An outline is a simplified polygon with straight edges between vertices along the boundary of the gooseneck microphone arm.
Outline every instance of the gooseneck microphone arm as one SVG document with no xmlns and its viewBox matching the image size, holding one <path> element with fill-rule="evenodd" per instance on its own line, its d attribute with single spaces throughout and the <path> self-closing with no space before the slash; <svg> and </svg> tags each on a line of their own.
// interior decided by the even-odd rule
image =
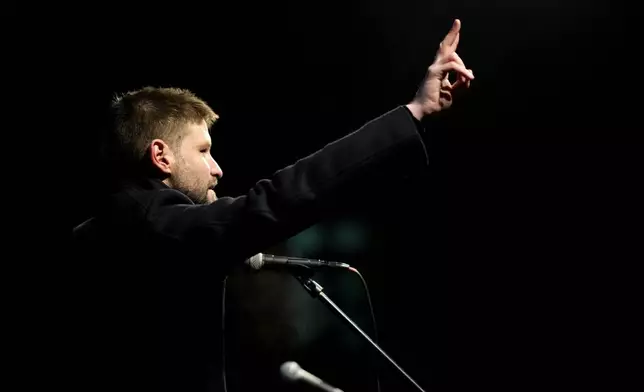
<svg viewBox="0 0 644 392">
<path fill-rule="evenodd" d="M 313 280 L 312 277 L 314 273 L 312 269 L 302 266 L 298 268 L 291 270 L 291 272 L 313 298 L 317 298 L 344 322 L 365 339 L 385 358 L 399 371 L 421 392 L 425 392 L 392 358 L 388 355 L 363 331 L 323 292 L 323 287 Z"/>
</svg>

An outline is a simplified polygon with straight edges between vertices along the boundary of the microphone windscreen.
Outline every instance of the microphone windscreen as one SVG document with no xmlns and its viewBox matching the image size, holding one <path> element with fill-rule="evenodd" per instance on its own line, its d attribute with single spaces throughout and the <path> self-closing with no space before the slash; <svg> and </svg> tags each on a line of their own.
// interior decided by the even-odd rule
<svg viewBox="0 0 644 392">
<path fill-rule="evenodd" d="M 264 263 L 263 259 L 263 255 L 260 253 L 257 254 L 247 259 L 245 263 L 253 269 L 258 270 L 262 267 Z"/>
<path fill-rule="evenodd" d="M 296 381 L 299 377 L 299 373 L 300 367 L 297 363 L 292 361 L 289 361 L 282 364 L 280 368 L 281 373 L 284 379 L 291 381 Z"/>
</svg>

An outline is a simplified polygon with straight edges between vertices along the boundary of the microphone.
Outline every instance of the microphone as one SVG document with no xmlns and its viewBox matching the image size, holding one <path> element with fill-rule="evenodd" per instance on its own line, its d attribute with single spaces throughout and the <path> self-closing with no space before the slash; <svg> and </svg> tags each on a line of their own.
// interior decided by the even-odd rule
<svg viewBox="0 0 644 392">
<path fill-rule="evenodd" d="M 283 266 L 296 265 L 308 267 L 319 267 L 342 268 L 349 269 L 350 265 L 345 263 L 319 260 L 302 258 L 281 256 L 277 256 L 268 254 L 258 253 L 245 261 L 245 264 L 256 270 L 260 269 L 266 265 L 276 265 Z"/>
<path fill-rule="evenodd" d="M 302 369 L 296 362 L 289 361 L 282 364 L 280 368 L 281 373 L 284 379 L 291 382 L 299 381 L 303 381 L 310 385 L 317 387 L 327 392 L 343 392 L 343 391 L 328 384 L 312 374 Z"/>
</svg>

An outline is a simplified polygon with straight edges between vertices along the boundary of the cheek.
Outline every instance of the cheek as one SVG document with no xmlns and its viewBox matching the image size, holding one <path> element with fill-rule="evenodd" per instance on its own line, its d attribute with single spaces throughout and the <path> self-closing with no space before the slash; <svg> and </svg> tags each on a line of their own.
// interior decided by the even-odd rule
<svg viewBox="0 0 644 392">
<path fill-rule="evenodd" d="M 205 156 L 204 156 L 202 160 L 204 169 L 208 171 L 208 173 L 210 173 L 210 169 L 211 165 L 209 157 Z"/>
<path fill-rule="evenodd" d="M 181 167 L 183 172 L 194 180 L 194 179 L 203 177 L 208 170 L 208 166 L 206 160 L 199 156 L 194 156 L 183 160 Z"/>
</svg>

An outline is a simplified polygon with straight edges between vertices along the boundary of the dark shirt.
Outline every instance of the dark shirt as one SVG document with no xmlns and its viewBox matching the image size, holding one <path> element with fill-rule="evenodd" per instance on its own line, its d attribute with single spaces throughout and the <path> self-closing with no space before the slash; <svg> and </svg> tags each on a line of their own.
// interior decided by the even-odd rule
<svg viewBox="0 0 644 392">
<path fill-rule="evenodd" d="M 82 376 L 90 390 L 175 391 L 221 391 L 221 283 L 231 267 L 274 244 L 292 236 L 345 207 L 359 206 L 360 202 L 377 192 L 374 184 L 403 180 L 423 172 L 428 164 L 422 128 L 405 107 L 401 106 L 369 122 L 354 132 L 258 182 L 246 194 L 236 197 L 222 197 L 210 205 L 195 205 L 186 196 L 157 180 L 150 179 L 133 182 L 108 197 L 93 218 L 75 228 L 73 234 L 74 253 L 81 263 L 87 284 L 78 294 L 82 299 L 82 321 L 77 325 L 78 335 L 87 342 Z"/>
</svg>

